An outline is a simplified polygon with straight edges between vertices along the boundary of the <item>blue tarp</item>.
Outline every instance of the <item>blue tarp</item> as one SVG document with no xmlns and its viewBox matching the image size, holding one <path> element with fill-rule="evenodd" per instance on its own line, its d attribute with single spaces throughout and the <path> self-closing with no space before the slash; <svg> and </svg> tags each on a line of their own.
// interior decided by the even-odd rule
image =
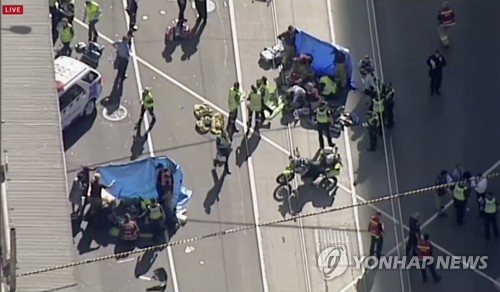
<svg viewBox="0 0 500 292">
<path fill-rule="evenodd" d="M 316 75 L 319 77 L 327 75 L 333 78 L 333 74 L 335 65 L 335 56 L 338 51 L 344 52 L 346 55 L 346 61 L 347 75 L 351 86 L 354 90 L 354 84 L 352 80 L 353 67 L 351 57 L 348 50 L 338 45 L 334 45 L 319 39 L 303 31 L 298 30 L 296 35 L 295 42 L 297 53 L 297 55 L 302 54 L 310 54 L 313 58 L 312 67 Z"/>
<path fill-rule="evenodd" d="M 183 186 L 184 175 L 181 166 L 174 161 L 166 157 L 152 157 L 120 164 L 110 164 L 102 166 L 98 168 L 103 183 L 110 184 L 114 179 L 115 183 L 108 191 L 111 195 L 120 200 L 125 199 L 137 198 L 152 199 L 158 199 L 157 180 L 157 169 L 158 165 L 162 165 L 165 169 L 170 170 L 173 175 L 174 186 L 173 195 L 173 199 L 175 206 L 179 209 L 185 207 L 191 196 L 192 192 Z"/>
</svg>

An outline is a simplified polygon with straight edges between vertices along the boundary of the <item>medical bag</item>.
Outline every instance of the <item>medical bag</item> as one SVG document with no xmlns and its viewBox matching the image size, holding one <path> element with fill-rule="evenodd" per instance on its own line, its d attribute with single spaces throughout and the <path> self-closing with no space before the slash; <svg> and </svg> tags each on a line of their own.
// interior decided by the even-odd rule
<svg viewBox="0 0 500 292">
<path fill-rule="evenodd" d="M 282 57 L 284 50 L 283 46 L 279 44 L 269 47 L 265 48 L 261 51 L 260 56 L 260 60 L 275 67 L 275 68 L 281 64 Z"/>
<path fill-rule="evenodd" d="M 98 67 L 100 59 L 104 50 L 104 46 L 95 42 L 90 42 L 87 47 L 82 56 L 80 60 L 84 63 L 95 69 Z"/>
</svg>

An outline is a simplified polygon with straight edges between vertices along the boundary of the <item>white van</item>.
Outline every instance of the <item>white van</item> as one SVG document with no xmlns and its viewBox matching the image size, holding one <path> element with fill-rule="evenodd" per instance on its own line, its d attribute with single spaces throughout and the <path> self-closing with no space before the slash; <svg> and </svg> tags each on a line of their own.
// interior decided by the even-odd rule
<svg viewBox="0 0 500 292">
<path fill-rule="evenodd" d="M 65 56 L 61 56 L 54 60 L 56 85 L 58 93 L 62 125 L 63 129 L 67 128 L 73 122 L 80 117 L 93 115 L 96 109 L 96 101 L 99 97 L 103 89 L 103 78 L 99 72 L 82 62 L 73 58 Z"/>
</svg>

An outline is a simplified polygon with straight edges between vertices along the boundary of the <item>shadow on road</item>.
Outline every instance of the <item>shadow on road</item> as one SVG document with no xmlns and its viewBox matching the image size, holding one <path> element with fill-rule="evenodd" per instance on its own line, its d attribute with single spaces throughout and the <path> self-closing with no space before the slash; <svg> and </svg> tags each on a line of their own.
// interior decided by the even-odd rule
<svg viewBox="0 0 500 292">
<path fill-rule="evenodd" d="M 202 22 L 198 20 L 197 20 L 193 28 L 192 29 L 192 35 L 191 39 L 185 41 L 180 44 L 183 52 L 183 56 L 182 54 L 181 59 L 183 61 L 191 60 L 190 59 L 198 50 L 198 45 L 200 41 L 201 36 L 206 26 L 206 22 Z"/>
<path fill-rule="evenodd" d="M 253 131 L 249 139 L 246 135 L 241 142 L 240 146 L 236 149 L 236 166 L 241 167 L 253 153 L 256 150 L 261 138 L 260 134 Z"/>
<path fill-rule="evenodd" d="M 91 115 L 86 117 L 82 117 L 67 128 L 63 130 L 63 138 L 64 150 L 66 151 L 70 148 L 85 134 L 91 129 L 97 117 L 97 108 Z"/>
<path fill-rule="evenodd" d="M 216 169 L 212 169 L 211 173 L 213 180 L 214 184 L 212 188 L 207 192 L 206 197 L 203 204 L 206 214 L 210 214 L 211 212 L 211 208 L 215 203 L 219 201 L 219 196 L 225 179 L 227 175 L 227 171 L 223 171 L 221 175 L 219 176 Z"/>
</svg>

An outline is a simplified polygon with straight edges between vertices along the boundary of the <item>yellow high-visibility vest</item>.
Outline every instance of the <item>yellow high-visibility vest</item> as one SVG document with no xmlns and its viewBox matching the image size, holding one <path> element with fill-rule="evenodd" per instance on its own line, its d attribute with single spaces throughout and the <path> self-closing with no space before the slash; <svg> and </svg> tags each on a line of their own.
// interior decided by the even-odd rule
<svg viewBox="0 0 500 292">
<path fill-rule="evenodd" d="M 149 218 L 152 220 L 157 220 L 162 219 L 163 215 L 162 211 L 159 205 L 154 205 L 149 208 Z"/>
<path fill-rule="evenodd" d="M 459 201 L 465 201 L 465 187 L 459 186 L 459 184 L 456 184 L 454 188 L 453 195 L 454 198 Z"/>
<path fill-rule="evenodd" d="M 373 99 L 373 112 L 374 112 L 379 114 L 384 112 L 385 108 L 383 102 L 383 100 L 377 99 Z"/>
<path fill-rule="evenodd" d="M 317 123 L 322 124 L 330 123 L 329 122 L 328 109 L 318 109 L 316 113 L 316 119 Z"/>
<path fill-rule="evenodd" d="M 70 43 L 73 38 L 72 27 L 69 23 L 66 27 L 61 27 L 60 34 L 60 38 L 62 43 Z"/>
<path fill-rule="evenodd" d="M 232 87 L 229 91 L 229 96 L 228 101 L 229 111 L 234 111 L 238 109 L 239 107 L 240 99 L 240 95 L 239 91 Z"/>
<path fill-rule="evenodd" d="M 490 199 L 486 198 L 485 201 L 484 209 L 484 213 L 488 214 L 492 214 L 496 213 L 497 209 L 496 199 L 494 198 Z"/>
<path fill-rule="evenodd" d="M 148 94 L 143 93 L 142 100 L 143 100 L 143 104 L 146 109 L 150 109 L 154 108 L 154 103 L 153 96 L 151 92 L 146 93 Z"/>
<path fill-rule="evenodd" d="M 98 3 L 93 1 L 91 1 L 90 4 L 85 6 L 85 11 L 89 21 L 96 20 L 98 20 L 100 16 L 100 7 Z"/>
<path fill-rule="evenodd" d="M 250 111 L 259 112 L 262 110 L 262 96 L 258 93 L 251 92 L 249 96 L 250 101 L 249 106 Z"/>
<path fill-rule="evenodd" d="M 320 83 L 325 85 L 324 86 L 323 91 L 320 93 L 324 96 L 328 96 L 336 93 L 337 87 L 336 83 L 329 77 L 328 76 L 324 76 L 320 78 Z"/>
</svg>

